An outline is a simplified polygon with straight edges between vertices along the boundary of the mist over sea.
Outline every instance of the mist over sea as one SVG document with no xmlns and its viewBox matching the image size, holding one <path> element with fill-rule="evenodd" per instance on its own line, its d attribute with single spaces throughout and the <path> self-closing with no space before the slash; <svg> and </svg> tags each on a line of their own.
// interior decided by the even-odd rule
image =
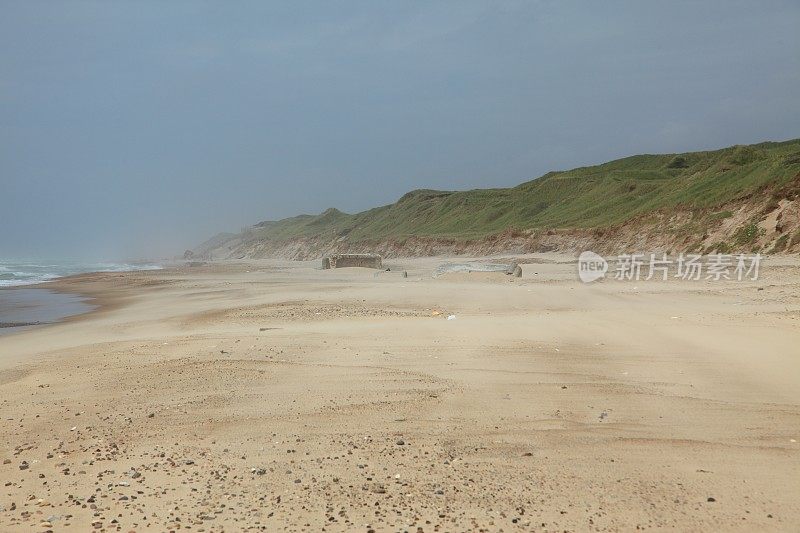
<svg viewBox="0 0 800 533">
<path fill-rule="evenodd" d="M 92 272 L 119 272 L 137 270 L 154 270 L 163 268 L 159 265 L 150 263 L 124 263 L 102 262 L 97 263 L 73 261 L 56 261 L 46 260 L 42 261 L 8 260 L 0 259 L 0 287 L 5 287 L 36 284 L 71 275 Z"/>
</svg>

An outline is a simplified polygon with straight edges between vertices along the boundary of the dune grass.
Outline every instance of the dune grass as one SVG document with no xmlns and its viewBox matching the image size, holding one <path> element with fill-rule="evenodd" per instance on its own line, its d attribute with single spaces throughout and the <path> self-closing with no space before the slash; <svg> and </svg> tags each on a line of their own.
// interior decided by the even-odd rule
<svg viewBox="0 0 800 533">
<path fill-rule="evenodd" d="M 800 139 L 783 142 L 768 142 L 746 146 L 736 146 L 714 151 L 656 155 L 637 155 L 598 165 L 551 173 L 512 188 L 453 191 L 418 190 L 407 193 L 395 203 L 354 214 L 348 214 L 332 208 L 318 215 L 303 215 L 278 221 L 262 222 L 248 232 L 247 239 L 284 240 L 297 237 L 346 237 L 352 241 L 423 236 L 468 240 L 483 237 L 509 229 L 598 228 L 621 224 L 633 218 L 653 212 L 677 208 L 692 209 L 709 209 L 758 192 L 767 187 L 777 188 L 800 174 Z"/>
</svg>

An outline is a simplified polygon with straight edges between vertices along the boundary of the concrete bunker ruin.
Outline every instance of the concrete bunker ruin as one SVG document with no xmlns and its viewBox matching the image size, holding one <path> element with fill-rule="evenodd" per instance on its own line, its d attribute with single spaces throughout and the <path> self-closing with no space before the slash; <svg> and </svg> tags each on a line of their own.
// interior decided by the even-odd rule
<svg viewBox="0 0 800 533">
<path fill-rule="evenodd" d="M 351 267 L 360 267 L 378 269 L 382 269 L 382 259 L 380 255 L 376 254 L 335 254 L 322 258 L 322 269 L 329 269 Z"/>
</svg>

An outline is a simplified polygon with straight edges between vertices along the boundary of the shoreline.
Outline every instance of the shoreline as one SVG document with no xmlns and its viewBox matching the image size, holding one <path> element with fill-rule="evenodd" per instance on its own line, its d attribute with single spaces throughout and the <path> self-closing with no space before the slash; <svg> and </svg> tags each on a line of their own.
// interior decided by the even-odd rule
<svg viewBox="0 0 800 533">
<path fill-rule="evenodd" d="M 96 315 L 118 308 L 122 305 L 121 297 L 110 287 L 96 288 L 92 285 L 102 280 L 103 272 L 91 272 L 66 276 L 49 281 L 26 285 L 19 285 L 4 287 L 0 287 L 0 291 L 16 292 L 21 291 L 45 291 L 78 297 L 89 309 L 79 311 L 45 321 L 36 321 L 6 322 L 0 323 L 0 328 L 25 328 L 17 331 L 5 332 L 0 333 L 5 336 L 41 329 L 62 324 L 67 324 L 89 319 Z"/>
<path fill-rule="evenodd" d="M 12 335 L 36 328 L 59 323 L 71 317 L 80 315 L 92 311 L 95 307 L 89 303 L 86 298 L 78 294 L 58 291 L 50 288 L 26 287 L 21 287 L 11 291 L 0 291 L 0 336 Z"/>
<path fill-rule="evenodd" d="M 101 270 L 73 273 L 34 283 L 0 286 L 0 295 L 5 291 L 11 293 L 17 291 L 47 291 L 58 294 L 73 296 L 79 299 L 76 303 L 86 305 L 88 309 L 72 312 L 46 320 L 12 320 L 0 321 L 0 336 L 7 338 L 12 335 L 56 325 L 73 323 L 83 319 L 88 319 L 96 314 L 110 311 L 122 306 L 122 295 L 107 284 L 102 283 L 106 279 L 117 274 L 150 272 L 177 267 L 175 263 L 164 266 L 146 263 L 142 269 L 119 270 Z M 47 312 L 47 306 L 46 302 L 41 306 L 43 314 Z M 98 288 L 97 284 L 103 284 Z"/>
</svg>

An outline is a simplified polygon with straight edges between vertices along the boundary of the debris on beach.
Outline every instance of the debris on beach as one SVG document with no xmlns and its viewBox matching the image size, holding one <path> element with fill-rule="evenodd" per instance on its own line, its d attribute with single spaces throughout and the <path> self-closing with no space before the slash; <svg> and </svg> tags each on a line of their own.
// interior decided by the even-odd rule
<svg viewBox="0 0 800 533">
<path fill-rule="evenodd" d="M 444 274 L 464 272 L 464 273 L 483 272 L 500 272 L 509 273 L 509 265 L 502 263 L 466 262 L 468 263 L 448 263 L 450 262 L 439 265 L 432 276 L 435 278 Z"/>
</svg>

